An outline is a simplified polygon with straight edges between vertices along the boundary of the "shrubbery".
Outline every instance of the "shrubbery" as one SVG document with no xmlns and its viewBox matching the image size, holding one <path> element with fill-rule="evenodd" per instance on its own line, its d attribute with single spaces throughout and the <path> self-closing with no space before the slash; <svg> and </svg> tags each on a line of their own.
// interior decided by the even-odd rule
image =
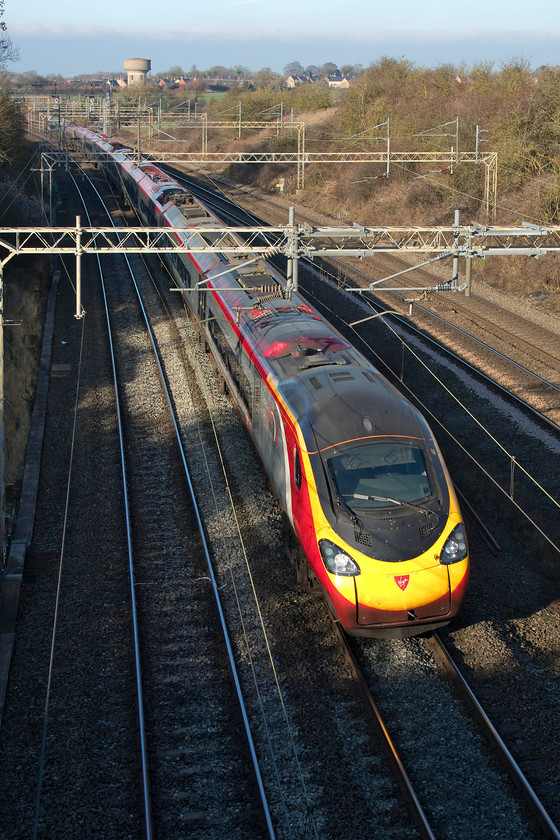
<svg viewBox="0 0 560 840">
<path fill-rule="evenodd" d="M 386 151 L 386 120 L 390 122 L 390 142 L 392 152 L 439 151 L 448 153 L 456 147 L 456 118 L 459 126 L 459 152 L 475 152 L 476 126 L 479 130 L 479 153 L 498 152 L 498 192 L 495 223 L 518 226 L 523 220 L 541 224 L 560 224 L 560 67 L 542 67 L 534 72 L 524 59 L 514 59 L 498 67 L 489 62 L 466 66 L 417 67 L 410 61 L 384 57 L 365 70 L 336 103 L 326 85 L 303 85 L 281 94 L 286 114 L 292 106 L 306 126 L 305 151 L 373 150 Z M 385 177 L 385 163 L 306 166 L 306 189 L 297 199 L 336 218 L 347 218 L 370 225 L 451 225 L 455 208 L 460 208 L 462 221 L 490 222 L 485 209 L 485 165 L 466 162 L 451 165 L 391 162 L 389 177 Z M 498 285 L 550 294 L 560 291 L 558 259 L 534 260 L 495 257 L 477 264 L 477 272 Z M 231 90 L 224 101 L 233 104 L 241 99 L 243 114 L 257 113 L 279 102 L 278 92 L 264 89 L 256 92 Z M 245 166 L 243 178 L 265 185 L 268 169 Z M 294 166 L 276 167 L 275 177 L 284 176 L 287 190 L 295 185 Z M 244 148 L 272 148 L 264 133 L 261 140 L 254 136 L 244 142 Z M 274 148 L 285 148 L 288 141 L 277 140 Z"/>
</svg>

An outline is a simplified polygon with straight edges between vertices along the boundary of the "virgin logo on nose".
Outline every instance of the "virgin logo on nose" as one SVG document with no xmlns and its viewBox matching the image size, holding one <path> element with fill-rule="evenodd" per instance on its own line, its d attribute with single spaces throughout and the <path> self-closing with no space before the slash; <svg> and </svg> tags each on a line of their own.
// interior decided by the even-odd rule
<svg viewBox="0 0 560 840">
<path fill-rule="evenodd" d="M 407 587 L 410 579 L 410 575 L 404 575 L 400 576 L 393 576 L 396 583 L 401 589 L 403 592 Z"/>
</svg>

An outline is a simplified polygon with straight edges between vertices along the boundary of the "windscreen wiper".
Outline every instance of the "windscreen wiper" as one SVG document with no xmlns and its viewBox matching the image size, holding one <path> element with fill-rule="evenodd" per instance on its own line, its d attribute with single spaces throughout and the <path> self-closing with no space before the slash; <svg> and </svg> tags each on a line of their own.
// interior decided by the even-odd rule
<svg viewBox="0 0 560 840">
<path fill-rule="evenodd" d="M 326 465 L 321 458 L 321 462 L 326 477 L 332 500 L 336 503 L 337 506 L 345 511 L 355 528 L 361 533 L 363 533 L 363 525 L 360 519 L 350 506 L 343 500 L 338 492 L 330 472 L 330 465 Z"/>
<path fill-rule="evenodd" d="M 416 503 L 404 501 L 402 500 L 389 497 L 374 495 L 353 493 L 352 497 L 356 499 L 377 501 L 382 502 L 388 502 L 400 506 L 407 506 L 419 511 L 426 516 L 435 516 L 439 522 L 440 517 L 437 512 L 426 508 Z"/>
</svg>

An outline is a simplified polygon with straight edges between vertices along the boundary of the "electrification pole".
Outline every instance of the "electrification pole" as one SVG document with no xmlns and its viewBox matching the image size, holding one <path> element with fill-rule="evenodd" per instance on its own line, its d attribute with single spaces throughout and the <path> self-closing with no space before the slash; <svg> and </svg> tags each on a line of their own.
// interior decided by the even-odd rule
<svg viewBox="0 0 560 840">
<path fill-rule="evenodd" d="M 454 251 L 452 263 L 452 284 L 458 287 L 459 265 L 459 261 L 458 250 Z M 454 227 L 458 230 L 454 235 L 454 244 L 456 249 L 457 249 L 459 241 L 460 213 L 460 209 L 455 209 L 454 214 Z"/>
<path fill-rule="evenodd" d="M 0 568 L 4 569 L 6 545 L 5 544 L 5 525 L 6 521 L 5 502 L 5 478 L 4 455 L 4 425 L 5 421 L 4 408 L 5 404 L 4 391 L 4 330 L 3 307 L 3 266 L 0 262 Z"/>
<path fill-rule="evenodd" d="M 288 252 L 287 269 L 287 290 L 289 297 L 293 291 L 298 291 L 298 271 L 299 267 L 298 258 L 298 236 L 297 227 L 295 223 L 295 207 L 289 207 L 289 220 L 288 224 L 290 229 L 289 237 L 290 243 Z"/>
</svg>

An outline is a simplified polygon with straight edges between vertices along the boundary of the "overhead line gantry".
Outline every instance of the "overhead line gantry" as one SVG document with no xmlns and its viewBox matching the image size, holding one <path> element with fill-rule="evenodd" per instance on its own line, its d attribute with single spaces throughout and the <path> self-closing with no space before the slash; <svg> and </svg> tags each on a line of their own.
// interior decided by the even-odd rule
<svg viewBox="0 0 560 840">
<path fill-rule="evenodd" d="M 309 152 L 306 148 L 306 124 L 285 118 L 282 108 L 268 120 L 242 120 L 241 115 L 225 120 L 209 118 L 207 113 L 181 113 L 161 112 L 161 102 L 148 106 L 139 99 L 137 107 L 120 107 L 118 100 L 109 99 L 91 100 L 86 97 L 77 101 L 70 99 L 53 101 L 43 97 L 29 103 L 28 124 L 30 133 L 36 133 L 43 137 L 47 136 L 49 119 L 54 116 L 86 124 L 97 123 L 108 136 L 114 129 L 118 132 L 123 124 L 137 125 L 137 153 L 151 158 L 154 162 L 195 165 L 268 164 L 296 165 L 296 189 L 304 189 L 306 167 L 311 164 L 379 164 L 385 171 L 380 177 L 387 177 L 391 166 L 423 164 L 435 166 L 439 172 L 450 171 L 459 164 L 472 164 L 484 167 L 484 207 L 487 220 L 495 221 L 496 215 L 498 172 L 497 152 L 480 152 L 480 131 L 477 125 L 475 151 L 458 151 L 458 118 L 452 123 L 457 125 L 455 134 L 429 134 L 425 136 L 450 137 L 456 145 L 447 150 L 423 151 L 394 151 L 391 147 L 387 119 L 387 137 L 372 138 L 387 143 L 383 151 L 364 150 L 322 151 Z M 297 148 L 286 151 L 208 151 L 208 130 L 235 130 L 239 141 L 243 131 L 274 131 L 275 135 L 291 133 L 297 142 Z M 165 151 L 162 146 L 182 142 L 164 130 L 163 125 L 197 129 L 201 132 L 201 151 Z M 142 126 L 147 130 L 147 145 L 140 151 Z M 61 133 L 59 129 L 57 145 L 61 146 Z"/>
<path fill-rule="evenodd" d="M 282 226 L 229 227 L 221 225 L 196 226 L 196 241 L 190 241 L 193 233 L 189 228 L 133 227 L 83 227 L 79 216 L 74 227 L 0 227 L 0 282 L 4 266 L 15 256 L 35 254 L 75 255 L 77 275 L 80 274 L 81 258 L 86 254 L 175 253 L 219 253 L 233 257 L 242 256 L 257 259 L 283 255 L 291 262 L 292 276 L 297 277 L 297 263 L 302 256 L 312 260 L 328 256 L 365 258 L 380 253 L 434 254 L 433 258 L 366 286 L 349 290 L 361 293 L 375 288 L 379 291 L 407 291 L 425 293 L 432 291 L 469 291 L 471 259 L 503 255 L 522 255 L 536 257 L 549 253 L 560 253 L 560 226 L 542 227 L 526 223 L 519 227 L 486 226 L 476 223 L 461 226 L 457 212 L 454 226 L 368 227 L 356 224 L 347 227 L 313 226 L 306 224 L 295 224 L 295 210 L 290 208 L 289 224 Z M 453 273 L 449 281 L 432 285 L 393 288 L 382 284 L 387 280 L 449 256 L 453 259 Z M 465 258 L 467 282 L 459 285 L 458 268 L 459 258 Z"/>
</svg>

